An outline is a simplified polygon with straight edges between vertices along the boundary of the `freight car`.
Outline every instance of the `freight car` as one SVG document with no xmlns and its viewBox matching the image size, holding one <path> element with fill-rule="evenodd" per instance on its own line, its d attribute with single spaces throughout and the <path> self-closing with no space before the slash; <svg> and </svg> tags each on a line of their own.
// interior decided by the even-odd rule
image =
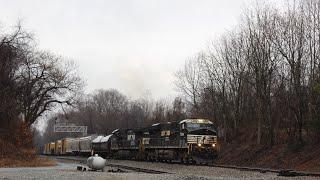
<svg viewBox="0 0 320 180">
<path fill-rule="evenodd" d="M 91 153 L 92 148 L 91 145 L 92 140 L 96 137 L 94 136 L 88 136 L 86 137 L 82 137 L 78 139 L 79 143 L 79 147 L 78 152 L 80 155 L 90 155 Z"/>
<path fill-rule="evenodd" d="M 111 152 L 111 143 L 110 138 L 114 135 L 112 134 L 105 136 L 99 136 L 95 138 L 92 142 L 92 151 L 93 149 L 94 153 L 98 153 L 100 155 L 105 157 L 110 156 Z"/>
<path fill-rule="evenodd" d="M 54 155 L 55 153 L 55 144 L 56 143 L 53 142 L 45 144 L 44 148 L 44 152 L 42 153 L 49 155 Z"/>
<path fill-rule="evenodd" d="M 49 154 L 49 150 L 50 152 L 49 147 L 50 149 L 49 143 L 48 143 L 44 145 L 44 149 L 43 154 Z"/>
<path fill-rule="evenodd" d="M 65 138 L 61 140 L 62 144 L 62 148 L 61 152 L 63 153 L 60 153 L 64 155 L 71 154 L 72 154 L 72 151 L 70 147 L 70 141 L 72 141 L 72 139 L 70 138 Z"/>
<path fill-rule="evenodd" d="M 79 150 L 79 143 L 78 138 L 65 138 L 61 140 L 62 142 L 62 153 L 60 154 L 65 155 L 71 155 Z"/>
<path fill-rule="evenodd" d="M 48 143 L 44 145 L 44 149 L 43 154 L 48 155 L 62 155 L 63 153 L 62 144 L 63 146 L 62 142 L 64 141 L 60 140 L 56 140 L 58 141 Z"/>
<path fill-rule="evenodd" d="M 54 150 L 54 154 L 57 155 L 61 155 L 62 153 L 62 141 L 61 140 L 57 140 L 56 142 L 55 140 Z"/>
<path fill-rule="evenodd" d="M 217 131 L 212 122 L 205 119 L 188 119 L 177 122 L 158 123 L 151 125 L 153 126 L 137 129 L 126 129 L 116 130 L 109 136 L 96 138 L 92 143 L 93 151 L 108 157 L 127 159 L 135 159 L 155 161 L 169 161 L 178 160 L 182 162 L 189 163 L 203 162 L 205 163 L 212 162 L 217 155 L 219 150 L 217 136 Z M 105 137 L 104 141 L 101 140 Z"/>
<path fill-rule="evenodd" d="M 92 136 L 83 137 L 79 138 L 65 138 L 61 140 L 57 140 L 57 141 L 46 144 L 45 144 L 43 153 L 47 155 L 90 155 L 92 149 L 91 144 L 92 140 L 97 136 L 92 135 Z"/>
</svg>

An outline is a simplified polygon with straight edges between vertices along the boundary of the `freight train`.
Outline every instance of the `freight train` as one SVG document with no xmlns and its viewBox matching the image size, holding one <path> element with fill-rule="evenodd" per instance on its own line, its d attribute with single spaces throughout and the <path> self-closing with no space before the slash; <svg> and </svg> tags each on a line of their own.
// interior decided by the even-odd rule
<svg viewBox="0 0 320 180">
<path fill-rule="evenodd" d="M 115 129 L 110 135 L 104 136 L 98 136 L 94 135 L 80 138 L 67 138 L 46 144 L 44 150 L 44 154 L 59 155 L 88 155 L 96 153 L 106 158 L 133 159 L 155 161 L 169 161 L 169 162 L 177 160 L 186 163 L 206 162 L 204 163 L 212 162 L 216 157 L 218 155 L 219 149 L 217 130 L 211 121 L 204 119 L 186 119 L 181 121 L 175 122 L 158 123 L 148 127 L 133 129 Z"/>
</svg>

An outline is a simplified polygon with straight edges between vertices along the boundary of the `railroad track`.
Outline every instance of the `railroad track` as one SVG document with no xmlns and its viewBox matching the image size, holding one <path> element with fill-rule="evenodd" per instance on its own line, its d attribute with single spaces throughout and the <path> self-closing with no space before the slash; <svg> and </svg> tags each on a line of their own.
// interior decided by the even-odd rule
<svg viewBox="0 0 320 180">
<path fill-rule="evenodd" d="M 161 171 L 150 169 L 141 168 L 129 166 L 116 164 L 108 163 L 106 163 L 106 167 L 107 166 L 114 168 L 123 169 L 138 172 L 140 172 L 152 174 L 170 174 L 172 173 Z M 79 163 L 86 164 L 86 162 L 87 158 L 79 157 L 56 157 L 54 158 L 65 160 L 69 160 L 78 161 Z"/>
<path fill-rule="evenodd" d="M 82 164 L 86 164 L 87 158 L 81 157 L 77 157 L 63 156 L 53 156 L 54 158 L 64 160 L 69 160 L 76 161 Z"/>
<path fill-rule="evenodd" d="M 135 167 L 123 165 L 113 164 L 107 163 L 106 166 L 107 166 L 123 169 L 129 170 L 137 172 L 149 173 L 154 174 L 170 174 L 172 173 L 161 171 L 149 169 L 147 169 Z"/>
<path fill-rule="evenodd" d="M 224 168 L 241 170 L 246 171 L 254 171 L 262 173 L 272 172 L 273 173 L 277 173 L 279 177 L 280 176 L 292 177 L 297 176 L 309 176 L 320 177 L 320 173 L 303 171 L 298 171 L 290 169 L 283 169 L 279 170 L 266 168 L 250 167 L 237 166 L 227 165 L 221 165 L 213 164 L 215 165 L 210 165 L 208 166 L 215 167 Z"/>
<path fill-rule="evenodd" d="M 290 169 L 276 169 L 266 168 L 252 167 L 240 166 L 228 165 L 210 164 L 195 164 L 189 163 L 191 164 L 184 164 L 182 165 L 193 166 L 203 166 L 214 167 L 230 169 L 236 169 L 242 171 L 252 171 L 256 172 L 265 173 L 269 172 L 278 174 L 278 176 L 285 176 L 289 177 L 300 176 L 307 176 L 320 177 L 320 173 L 314 172 L 302 171 L 298 171 Z M 170 162 L 170 164 L 183 164 L 175 160 L 175 162 Z M 169 163 L 167 162 L 161 162 L 164 163 Z"/>
<path fill-rule="evenodd" d="M 210 164 L 185 164 L 183 165 L 198 166 L 205 166 L 222 168 L 231 169 L 235 169 L 243 171 L 253 171 L 262 173 L 266 173 L 269 172 L 278 174 L 278 176 L 294 177 L 295 176 L 307 176 L 320 177 L 320 172 L 314 172 L 302 171 L 298 171 L 290 169 L 276 169 L 266 168 L 252 167 L 240 166 L 228 165 Z M 171 162 L 171 164 L 182 164 L 179 162 Z M 163 163 L 168 163 L 166 162 L 165 162 Z"/>
<path fill-rule="evenodd" d="M 289 177 L 298 176 L 309 176 L 320 177 L 320 173 L 303 171 L 297 171 L 289 169 L 272 169 L 268 168 L 248 167 L 240 166 L 226 165 L 210 164 L 212 165 L 198 164 L 185 164 L 183 165 L 198 166 L 205 166 L 223 168 L 231 169 L 235 169 L 245 171 L 253 171 L 263 173 L 271 172 L 272 173 L 277 173 L 279 177 L 280 176 L 285 176 Z M 138 172 L 150 173 L 155 174 L 162 174 L 167 173 L 171 174 L 168 172 L 160 171 L 156 170 L 146 169 L 136 167 L 121 165 L 117 164 L 107 163 L 106 166 L 119 168 L 120 169 L 124 169 L 133 171 Z M 85 164 L 87 158 L 79 157 L 56 157 L 57 159 L 61 159 L 78 161 L 81 163 Z M 181 163 L 173 162 L 175 164 L 179 164 Z"/>
</svg>

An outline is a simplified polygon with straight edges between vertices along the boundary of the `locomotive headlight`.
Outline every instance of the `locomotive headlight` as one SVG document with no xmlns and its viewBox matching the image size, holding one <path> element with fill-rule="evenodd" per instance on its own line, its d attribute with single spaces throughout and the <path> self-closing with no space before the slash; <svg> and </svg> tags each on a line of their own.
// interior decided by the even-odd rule
<svg viewBox="0 0 320 180">
<path fill-rule="evenodd" d="M 215 143 L 213 144 L 212 145 L 213 148 L 217 146 L 216 145 Z"/>
<path fill-rule="evenodd" d="M 198 146 L 201 147 L 201 144 L 199 142 Z"/>
</svg>

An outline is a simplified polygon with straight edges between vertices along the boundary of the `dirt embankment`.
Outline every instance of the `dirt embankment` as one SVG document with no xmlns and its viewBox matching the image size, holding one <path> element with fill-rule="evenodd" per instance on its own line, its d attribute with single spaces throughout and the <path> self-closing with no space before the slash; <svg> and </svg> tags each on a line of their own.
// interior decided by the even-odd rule
<svg viewBox="0 0 320 180">
<path fill-rule="evenodd" d="M 267 146 L 259 146 L 252 144 L 244 144 L 234 142 L 229 144 L 223 144 L 221 150 L 217 163 L 222 164 L 253 167 L 258 167 L 278 169 L 291 169 L 303 171 L 307 171 L 320 172 L 320 144 L 310 144 L 299 147 L 291 147 L 287 144 L 283 144 L 275 145 L 271 147 Z"/>
<path fill-rule="evenodd" d="M 56 162 L 53 160 L 49 158 L 45 157 L 36 157 L 32 159 L 21 159 L 16 157 L 10 156 L 6 157 L 4 157 L 0 158 L 0 166 L 1 168 L 6 167 L 4 168 L 11 167 L 43 167 L 52 166 L 56 165 Z"/>
</svg>

